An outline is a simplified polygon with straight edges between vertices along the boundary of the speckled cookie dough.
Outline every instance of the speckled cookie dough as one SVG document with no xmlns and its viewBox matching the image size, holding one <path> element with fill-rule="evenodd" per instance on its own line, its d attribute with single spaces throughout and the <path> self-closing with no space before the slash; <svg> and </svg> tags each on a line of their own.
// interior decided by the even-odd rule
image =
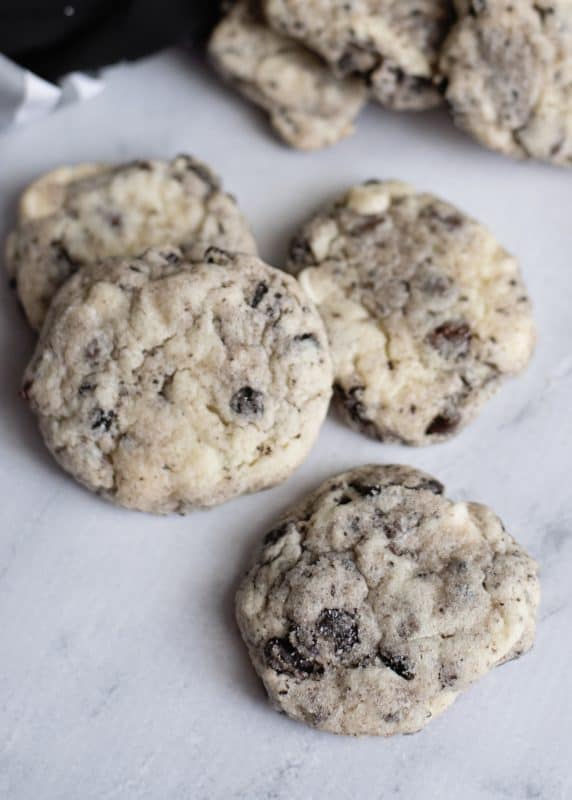
<svg viewBox="0 0 572 800">
<path fill-rule="evenodd" d="M 505 530 L 495 513 L 477 503 L 453 503 L 443 496 L 444 487 L 429 475 L 404 466 L 363 466 L 328 480 L 266 534 L 256 561 L 237 593 L 237 620 L 252 660 L 275 708 L 320 730 L 351 735 L 388 735 L 417 732 L 454 702 L 458 695 L 491 669 L 526 652 L 533 644 L 539 589 L 536 564 Z"/>
<path fill-rule="evenodd" d="M 293 40 L 271 30 L 260 16 L 254 4 L 240 1 L 217 26 L 210 42 L 209 49 L 212 60 L 219 72 L 240 90 L 242 94 L 267 111 L 272 125 L 281 137 L 289 144 L 299 149 L 310 150 L 326 147 L 353 133 L 353 121 L 365 103 L 367 92 L 364 82 L 354 78 L 339 80 L 334 77 L 325 62 Z"/>
<path fill-rule="evenodd" d="M 187 246 L 193 255 L 200 255 L 210 245 L 247 253 L 256 253 L 256 246 L 247 222 L 232 196 L 224 192 L 219 180 L 206 165 L 189 156 L 182 155 L 171 161 L 139 161 L 116 167 L 99 164 L 86 164 L 58 169 L 43 176 L 25 191 L 20 202 L 19 225 L 7 240 L 6 261 L 9 275 L 32 327 L 39 329 L 55 292 L 80 267 L 109 257 L 135 255 L 154 245 L 171 244 Z"/>
<path fill-rule="evenodd" d="M 473 418 L 504 377 L 524 370 L 534 350 L 535 334 L 530 302 L 516 262 L 484 227 L 449 204 L 429 194 L 419 194 L 403 183 L 371 181 L 357 186 L 310 220 L 292 242 L 289 266 L 318 307 L 328 331 L 334 364 L 335 381 L 340 410 L 352 426 L 378 439 L 420 445 L 448 438 Z"/>
<path fill-rule="evenodd" d="M 510 2 L 506 0 L 462 0 L 457 9 L 465 15 L 454 28 L 444 47 L 440 69 L 447 83 L 446 97 L 456 123 L 486 146 L 513 157 L 542 159 L 563 166 L 572 166 L 572 2 L 568 0 L 548 0 Z"/>
<path fill-rule="evenodd" d="M 87 266 L 71 277 L 55 297 L 24 380 L 23 393 L 37 415 L 46 444 L 60 464 L 86 487 L 125 507 L 158 513 L 179 512 L 216 505 L 243 493 L 261 490 L 285 480 L 308 454 L 326 414 L 331 392 L 332 374 L 326 334 L 319 316 L 293 278 L 252 256 L 231 254 L 211 247 L 201 261 L 190 262 L 178 248 L 149 250 L 141 257 Z"/>
<path fill-rule="evenodd" d="M 263 5 L 270 24 L 277 30 L 301 41 L 328 61 L 338 76 L 358 75 L 366 78 L 373 97 L 386 106 L 399 110 L 423 110 L 437 105 L 443 100 L 434 82 L 440 47 L 452 24 L 454 17 L 451 0 L 342 0 L 264 0 Z"/>
</svg>

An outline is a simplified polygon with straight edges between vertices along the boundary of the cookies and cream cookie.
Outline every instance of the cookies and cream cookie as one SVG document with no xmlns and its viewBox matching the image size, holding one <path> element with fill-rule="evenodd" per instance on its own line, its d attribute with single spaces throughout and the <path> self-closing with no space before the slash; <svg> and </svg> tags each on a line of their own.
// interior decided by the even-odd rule
<svg viewBox="0 0 572 800">
<path fill-rule="evenodd" d="M 135 255 L 152 246 L 166 244 L 185 245 L 196 256 L 212 245 L 241 252 L 256 253 L 256 246 L 247 222 L 232 196 L 223 191 L 219 180 L 206 165 L 189 156 L 179 156 L 171 161 L 139 161 L 116 167 L 94 164 L 86 164 L 58 169 L 40 178 L 25 191 L 20 203 L 20 218 L 16 230 L 9 236 L 6 250 L 8 271 L 30 323 L 36 328 L 40 327 L 54 294 L 67 278 L 81 267 L 109 257 Z"/>
<path fill-rule="evenodd" d="M 515 374 L 527 367 L 536 340 L 530 302 L 516 260 L 507 253 L 485 227 L 445 201 L 397 182 L 371 181 L 354 187 L 309 220 L 292 243 L 289 265 L 325 320 L 330 341 L 339 406 L 352 426 L 381 440 L 426 444 L 450 437 L 474 417 L 505 376 Z"/>
<path fill-rule="evenodd" d="M 358 78 L 336 79 L 322 59 L 295 41 L 272 30 L 264 21 L 254 3 L 244 0 L 235 5 L 217 26 L 210 40 L 209 51 L 217 70 L 245 96 L 266 111 L 275 130 L 289 144 L 303 150 L 319 149 L 333 144 L 353 132 L 353 122 L 366 100 L 367 90 L 364 82 Z"/>
<path fill-rule="evenodd" d="M 442 485 L 430 476 L 407 466 L 364 466 L 329 479 L 280 520 L 265 536 L 254 564 L 242 582 L 236 600 L 237 620 L 255 669 L 262 679 L 274 708 L 319 730 L 352 735 L 391 735 L 418 731 L 452 704 L 459 694 L 491 669 L 526 652 L 533 644 L 539 592 L 536 564 L 505 529 L 497 516 L 482 504 L 448 501 Z"/>
<path fill-rule="evenodd" d="M 212 247 L 201 260 L 192 261 L 178 248 L 158 248 L 136 257 L 84 267 L 70 278 L 54 299 L 22 388 L 38 419 L 46 444 L 60 464 L 86 487 L 125 507 L 158 513 L 179 512 L 216 505 L 243 493 L 264 489 L 286 479 L 308 454 L 326 414 L 331 393 L 332 369 L 323 322 L 294 279 L 251 255 L 236 255 Z"/>
<path fill-rule="evenodd" d="M 550 0 L 510 2 L 506 0 L 462 0 L 457 4 L 461 18 L 446 41 L 441 59 L 440 70 L 446 82 L 446 96 L 456 124 L 489 148 L 514 157 L 542 159 L 563 166 L 572 166 L 572 3 L 568 0 Z"/>
</svg>

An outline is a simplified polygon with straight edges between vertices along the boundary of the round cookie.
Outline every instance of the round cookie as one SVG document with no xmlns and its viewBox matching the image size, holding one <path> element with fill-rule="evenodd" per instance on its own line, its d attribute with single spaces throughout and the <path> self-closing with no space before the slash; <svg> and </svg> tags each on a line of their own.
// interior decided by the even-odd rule
<svg viewBox="0 0 572 800">
<path fill-rule="evenodd" d="M 523 0 L 517 3 L 506 0 L 489 0 L 485 3 L 478 0 L 459 0 L 458 10 L 462 17 L 454 28 L 443 49 L 440 68 L 447 85 L 446 96 L 456 124 L 489 148 L 514 157 L 546 160 L 562 166 L 572 166 L 572 3 L 568 0 L 534 2 Z"/>
<path fill-rule="evenodd" d="M 459 693 L 494 667 L 521 655 L 533 645 L 539 589 L 536 564 L 505 530 L 500 520 L 487 507 L 474 503 L 454 503 L 443 497 L 443 485 L 428 475 L 406 466 L 370 466 L 358 468 L 330 479 L 283 518 L 265 537 L 255 563 L 240 586 L 236 600 L 237 620 L 251 658 L 275 708 L 320 730 L 351 735 L 391 735 L 418 731 L 454 702 Z"/>
<path fill-rule="evenodd" d="M 277 30 L 300 41 L 323 57 L 340 77 L 356 75 L 366 79 L 371 88 L 371 95 L 384 105 L 397 110 L 423 110 L 437 105 L 443 100 L 434 82 L 440 47 L 454 20 L 451 0 L 349 0 L 264 0 L 263 4 L 269 23 Z"/>
<path fill-rule="evenodd" d="M 209 245 L 255 254 L 256 246 L 247 222 L 232 197 L 223 191 L 219 180 L 206 165 L 189 156 L 182 155 L 171 161 L 139 161 L 117 167 L 87 164 L 59 169 L 42 177 L 25 191 L 20 202 L 20 217 L 17 229 L 9 236 L 6 251 L 7 268 L 29 321 L 36 330 L 40 328 L 54 294 L 67 278 L 81 267 L 109 257 L 136 255 L 154 245 L 172 244 L 188 246 L 192 255 L 201 255 Z"/>
<path fill-rule="evenodd" d="M 158 513 L 179 512 L 216 505 L 243 493 L 265 489 L 285 479 L 304 460 L 316 438 L 328 407 L 333 379 L 324 325 L 294 279 L 254 257 L 210 248 L 202 259 L 192 262 L 177 248 L 153 249 L 136 258 L 87 266 L 72 276 L 55 296 L 22 388 L 38 418 L 46 444 L 62 467 L 88 488 L 125 507 Z"/>
<path fill-rule="evenodd" d="M 274 31 L 267 26 L 251 2 L 238 2 L 218 25 L 210 40 L 209 51 L 215 66 L 222 75 L 250 100 L 267 111 L 272 125 L 284 141 L 296 148 L 310 150 L 326 147 L 353 133 L 353 121 L 365 103 L 367 92 L 364 82 L 355 78 L 339 80 L 333 76 L 328 66 L 318 57 L 296 42 Z"/>
<path fill-rule="evenodd" d="M 352 426 L 378 439 L 420 445 L 447 439 L 473 418 L 504 377 L 522 371 L 530 360 L 536 338 L 530 304 L 517 264 L 484 227 L 449 204 L 429 194 L 419 194 L 403 183 L 370 181 L 354 188 L 309 221 L 292 243 L 289 266 L 318 307 L 328 331 L 333 360 L 337 395 L 342 412 Z"/>
</svg>

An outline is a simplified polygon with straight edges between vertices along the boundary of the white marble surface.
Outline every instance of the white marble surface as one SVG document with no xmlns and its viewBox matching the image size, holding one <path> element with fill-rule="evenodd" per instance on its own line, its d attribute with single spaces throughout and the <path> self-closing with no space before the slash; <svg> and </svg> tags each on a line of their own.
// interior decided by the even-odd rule
<svg viewBox="0 0 572 800">
<path fill-rule="evenodd" d="M 19 379 L 34 342 L 3 281 L 0 296 L 0 797 L 9 800 L 157 800 L 343 798 L 398 800 L 425 798 L 568 800 L 572 795 L 572 536 L 571 457 L 572 425 L 572 173 L 540 165 L 512 163 L 483 150 L 454 130 L 443 113 L 398 117 L 372 107 L 361 117 L 359 134 L 331 151 L 308 156 L 287 150 L 274 140 L 259 117 L 184 53 L 168 53 L 136 65 L 111 69 L 106 91 L 97 99 L 0 138 L 0 209 L 3 228 L 12 222 L 17 192 L 37 173 L 67 162 L 163 156 L 189 150 L 214 165 L 243 202 L 266 258 L 279 265 L 291 233 L 310 210 L 349 182 L 376 176 L 395 176 L 442 194 L 488 223 L 504 243 L 519 255 L 533 297 L 540 336 L 536 358 L 527 374 L 505 386 L 476 423 L 449 444 L 418 450 L 377 445 L 329 420 L 308 462 L 289 482 L 274 490 L 185 518 L 157 518 L 119 510 L 84 491 L 55 466 L 42 445 L 33 420 L 17 395 Z M 233 592 L 257 539 L 287 505 L 332 472 L 370 460 L 411 462 L 446 481 L 451 495 L 489 503 L 542 564 L 543 598 L 537 646 L 531 654 L 490 674 L 420 735 L 390 740 L 338 738 L 313 731 L 272 712 L 251 669 L 233 621 Z"/>
</svg>

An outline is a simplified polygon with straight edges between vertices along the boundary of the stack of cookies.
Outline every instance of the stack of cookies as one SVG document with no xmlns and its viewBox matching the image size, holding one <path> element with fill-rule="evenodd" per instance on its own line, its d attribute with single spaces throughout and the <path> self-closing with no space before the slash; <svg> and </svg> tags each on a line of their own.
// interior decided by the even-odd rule
<svg viewBox="0 0 572 800">
<path fill-rule="evenodd" d="M 316 149 L 330 145 L 353 132 L 353 122 L 368 98 L 397 111 L 421 111 L 446 103 L 457 125 L 488 147 L 514 157 L 543 159 L 560 165 L 572 165 L 572 4 L 567 0 L 486 0 L 348 0 L 237 0 L 211 36 L 210 53 L 216 69 L 250 99 L 267 111 L 275 129 L 288 144 L 303 149 Z"/>
<path fill-rule="evenodd" d="M 31 186 L 22 197 L 18 229 L 8 238 L 8 269 L 30 323 L 42 332 L 22 389 L 39 419 L 45 442 L 60 464 L 88 488 L 128 508 L 160 513 L 181 512 L 214 505 L 243 493 L 263 489 L 285 479 L 303 461 L 315 439 L 328 408 L 332 383 L 331 361 L 323 322 L 294 278 L 261 262 L 244 215 L 207 166 L 186 155 L 169 162 L 141 161 L 115 168 L 101 165 L 85 165 L 50 173 Z"/>
<path fill-rule="evenodd" d="M 188 155 L 169 161 L 140 161 L 116 167 L 94 163 L 56 170 L 37 180 L 22 196 L 17 227 L 8 238 L 6 265 L 29 323 L 40 332 L 35 354 L 25 373 L 22 392 L 38 418 L 44 441 L 61 466 L 89 489 L 126 508 L 165 514 L 212 506 L 284 481 L 306 459 L 325 419 L 333 392 L 342 415 L 353 428 L 378 440 L 423 445 L 448 439 L 469 422 L 504 379 L 525 369 L 536 341 L 530 303 L 517 263 L 483 226 L 446 202 L 401 183 L 375 180 L 349 188 L 309 219 L 292 242 L 286 271 L 260 260 L 247 220 L 210 168 Z M 539 589 L 535 564 L 489 509 L 475 503 L 451 503 L 437 479 L 408 467 L 367 465 L 328 480 L 269 530 L 237 596 L 237 617 L 252 659 L 276 708 L 315 727 L 336 733 L 389 735 L 419 730 L 488 670 L 527 651 L 533 643 Z"/>
</svg>

